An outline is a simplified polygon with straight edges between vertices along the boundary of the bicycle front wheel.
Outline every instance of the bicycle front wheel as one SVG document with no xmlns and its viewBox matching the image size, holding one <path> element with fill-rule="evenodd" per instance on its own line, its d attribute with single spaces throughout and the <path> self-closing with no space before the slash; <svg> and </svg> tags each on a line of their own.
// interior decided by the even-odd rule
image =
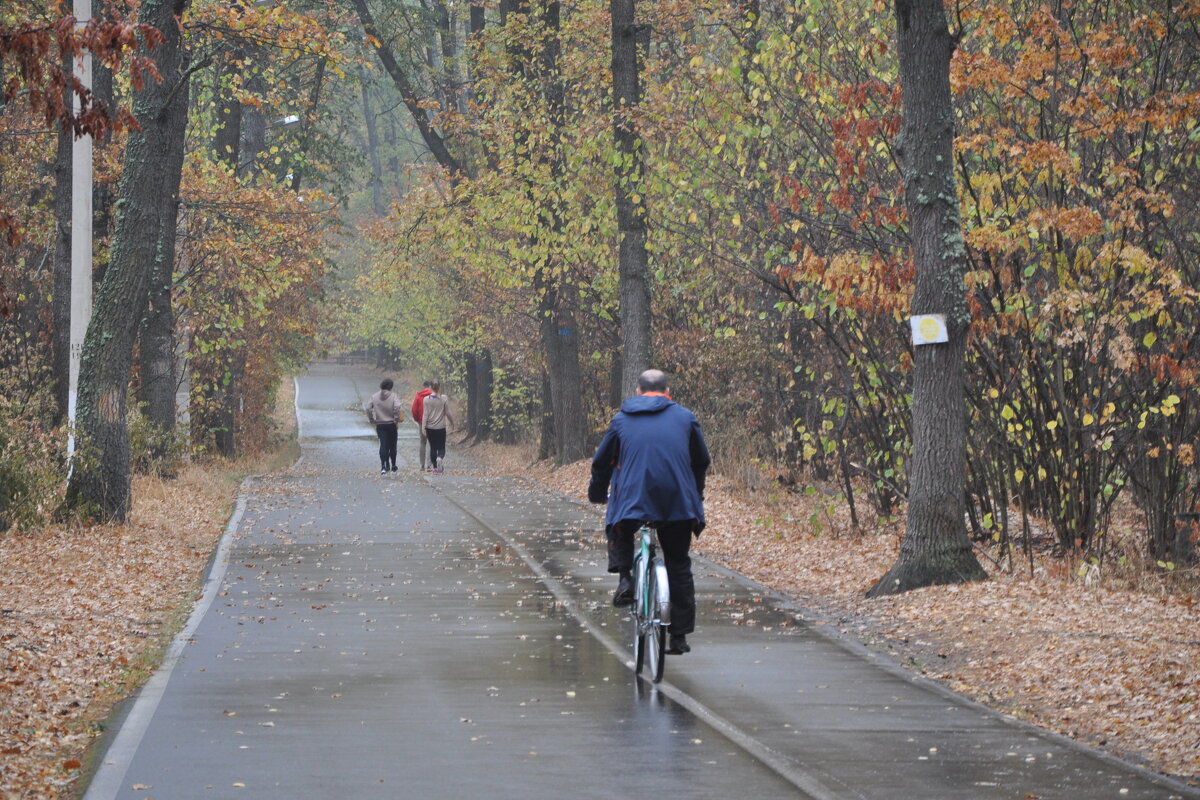
<svg viewBox="0 0 1200 800">
<path fill-rule="evenodd" d="M 642 628 L 640 616 L 636 607 L 631 614 L 631 621 L 633 637 L 633 644 L 635 667 L 635 674 L 641 674 L 646 658 L 645 639 Z"/>
<path fill-rule="evenodd" d="M 658 571 L 652 566 L 647 575 L 647 596 L 652 599 L 649 604 L 652 610 L 642 639 L 643 643 L 644 661 L 649 666 L 651 680 L 655 683 L 660 682 L 663 676 L 665 661 L 665 645 L 666 629 L 662 622 L 657 616 L 657 608 L 659 589 L 658 584 L 659 580 Z"/>
<path fill-rule="evenodd" d="M 643 638 L 645 617 L 644 613 L 646 590 L 646 572 L 644 559 L 640 557 L 635 559 L 633 572 L 635 584 L 634 599 L 630 614 L 635 666 L 635 674 L 641 674 L 645 661 L 645 651 Z"/>
<path fill-rule="evenodd" d="M 652 624 L 647 629 L 644 638 L 644 646 L 645 660 L 649 667 L 649 671 L 652 682 L 657 683 L 662 680 L 665 663 L 665 644 L 666 628 L 657 624 Z"/>
</svg>

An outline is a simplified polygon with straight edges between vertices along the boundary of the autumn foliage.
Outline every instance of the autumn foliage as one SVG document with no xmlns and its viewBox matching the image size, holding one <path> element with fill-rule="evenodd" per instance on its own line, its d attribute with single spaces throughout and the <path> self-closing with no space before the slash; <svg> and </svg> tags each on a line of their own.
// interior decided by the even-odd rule
<svg viewBox="0 0 1200 800">
<path fill-rule="evenodd" d="M 1171 566 L 1191 552 L 1186 518 L 1200 498 L 1193 443 L 1200 417 L 1192 398 L 1195 373 L 1196 218 L 1187 202 L 1196 179 L 1197 80 L 1193 63 L 1196 4 L 1021 3 L 961 7 L 954 19 L 959 40 L 951 71 L 956 105 L 956 172 L 969 256 L 969 527 L 975 539 L 999 544 L 1006 564 L 1031 542 L 1033 519 L 1046 521 L 1060 550 L 1101 559 L 1117 545 L 1111 514 L 1123 498 L 1141 510 L 1144 554 Z M 676 375 L 676 392 L 706 417 L 718 449 L 744 460 L 747 435 L 755 461 L 790 485 L 833 480 L 856 513 L 894 513 L 905 498 L 910 415 L 908 313 L 913 275 L 895 147 L 901 103 L 887 3 L 864 0 L 836 5 L 659 3 L 640 7 L 648 30 L 646 99 L 638 123 L 645 137 L 645 195 L 653 263 L 656 362 Z M 475 103 L 436 117 L 475 159 L 472 177 L 449 193 L 432 188 L 412 193 L 397 209 L 369 285 L 415 276 L 436 282 L 422 298 L 364 297 L 375 316 L 404 308 L 403 333 L 382 333 L 403 350 L 414 326 L 437 326 L 438 352 L 413 354 L 446 370 L 461 368 L 460 352 L 484 350 L 535 399 L 547 356 L 533 328 L 546 290 L 537 269 L 553 253 L 556 274 L 573 287 L 588 417 L 595 432 L 610 413 L 618 319 L 611 191 L 616 155 L 606 123 L 606 6 L 592 2 L 574 7 L 556 32 L 537 25 L 537 16 L 513 15 L 473 38 L 467 50 Z M 538 52 L 550 36 L 559 37 L 567 113 L 557 143 L 528 71 L 513 70 L 513 54 Z M 561 172 L 531 154 L 560 145 L 567 155 Z"/>
</svg>

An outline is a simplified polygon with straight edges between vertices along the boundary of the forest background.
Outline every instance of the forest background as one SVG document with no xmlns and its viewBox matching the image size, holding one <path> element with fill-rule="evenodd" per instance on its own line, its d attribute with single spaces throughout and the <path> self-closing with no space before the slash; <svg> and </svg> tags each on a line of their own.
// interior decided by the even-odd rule
<svg viewBox="0 0 1200 800">
<path fill-rule="evenodd" d="M 175 475 L 183 462 L 264 448 L 279 382 L 320 352 L 366 349 L 377 362 L 439 377 L 464 402 L 471 441 L 532 442 L 538 459 L 566 465 L 586 456 L 628 386 L 625 248 L 639 241 L 647 261 L 649 359 L 672 375 L 675 393 L 703 419 L 718 469 L 741 487 L 796 498 L 806 535 L 828 535 L 820 507 L 844 510 L 846 536 L 890 535 L 904 513 L 912 438 L 910 306 L 915 275 L 898 142 L 903 118 L 892 6 L 872 0 L 642 3 L 619 38 L 611 20 L 633 3 L 298 0 L 256 3 L 172 0 L 93 4 L 93 23 L 79 32 L 63 21 L 68 9 L 15 0 L 0 8 L 0 396 L 0 522 L 9 537 L 38 535 L 76 514 L 122 520 L 130 510 L 128 473 L 74 504 L 64 484 L 70 140 L 85 131 L 96 139 L 96 284 L 101 307 L 130 325 L 128 366 L 103 379 L 118 387 L 110 415 L 130 470 Z M 992 574 L 1034 574 L 1045 557 L 1077 581 L 1112 581 L 1189 602 L 1194 598 L 1198 503 L 1196 352 L 1198 114 L 1198 3 L 1013 2 L 950 2 L 955 196 L 966 245 L 966 531 Z M 63 65 L 85 49 L 97 59 L 92 94 L 64 78 Z M 160 212 L 149 225 L 120 220 L 149 197 Z M 1197 728 L 1194 690 L 1179 697 L 1185 730 Z M 180 134 L 154 153 L 145 144 L 173 124 Z M 103 343 L 122 338 L 95 328 L 94 369 Z M 111 465 L 103 445 L 77 463 Z M 1195 677 L 1170 670 L 1161 680 L 1195 687 Z M 68 113 L 72 92 L 84 100 L 81 114 Z"/>
</svg>

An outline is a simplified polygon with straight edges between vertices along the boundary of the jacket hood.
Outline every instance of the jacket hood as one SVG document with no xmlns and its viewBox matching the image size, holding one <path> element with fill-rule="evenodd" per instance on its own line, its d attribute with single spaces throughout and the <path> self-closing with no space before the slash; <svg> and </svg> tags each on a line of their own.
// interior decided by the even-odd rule
<svg viewBox="0 0 1200 800">
<path fill-rule="evenodd" d="M 627 414 L 636 414 L 657 413 L 674 404 L 672 399 L 659 395 L 637 395 L 624 400 L 621 407 L 621 411 Z"/>
</svg>

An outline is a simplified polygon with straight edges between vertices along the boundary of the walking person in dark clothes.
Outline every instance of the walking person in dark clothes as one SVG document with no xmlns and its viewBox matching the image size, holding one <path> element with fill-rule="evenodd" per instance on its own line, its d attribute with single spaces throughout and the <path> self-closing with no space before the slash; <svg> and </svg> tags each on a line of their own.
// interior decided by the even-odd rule
<svg viewBox="0 0 1200 800">
<path fill-rule="evenodd" d="M 696 604 L 689 549 L 692 535 L 699 536 L 705 525 L 703 495 L 710 456 L 696 416 L 670 398 L 667 377 L 659 370 L 647 370 L 639 376 L 636 396 L 625 399 L 594 454 L 588 491 L 589 501 L 607 504 L 608 570 L 620 576 L 612 604 L 625 607 L 633 602 L 632 566 L 635 534 L 644 521 L 656 530 L 667 570 L 671 604 L 669 654 L 681 654 L 691 651 L 685 636 L 694 631 Z"/>
<path fill-rule="evenodd" d="M 439 393 L 440 383 L 436 380 L 430 382 L 431 393 L 424 398 L 421 425 L 422 435 L 427 436 L 428 440 L 431 472 L 442 473 L 446 447 L 447 428 L 456 424 L 450 412 L 448 399 Z"/>
<path fill-rule="evenodd" d="M 375 425 L 379 443 L 379 454 L 381 465 L 381 474 L 397 471 L 397 451 L 398 425 L 405 420 L 399 398 L 392 390 L 394 385 L 392 379 L 388 378 L 380 382 L 380 390 L 372 395 L 366 406 L 366 411 L 369 421 Z"/>
</svg>

